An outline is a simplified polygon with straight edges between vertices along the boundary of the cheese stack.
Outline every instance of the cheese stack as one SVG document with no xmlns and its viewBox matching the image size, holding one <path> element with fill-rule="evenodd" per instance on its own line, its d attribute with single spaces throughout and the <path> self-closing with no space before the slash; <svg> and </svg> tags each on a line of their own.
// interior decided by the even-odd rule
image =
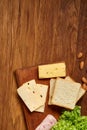
<svg viewBox="0 0 87 130">
<path fill-rule="evenodd" d="M 31 112 L 35 111 L 40 112 L 44 112 L 46 99 L 48 87 L 47 85 L 40 84 L 36 84 L 35 80 L 30 80 L 32 81 L 29 81 L 25 83 L 17 89 L 17 92 L 18 94 L 21 98 L 27 107 Z"/>
</svg>

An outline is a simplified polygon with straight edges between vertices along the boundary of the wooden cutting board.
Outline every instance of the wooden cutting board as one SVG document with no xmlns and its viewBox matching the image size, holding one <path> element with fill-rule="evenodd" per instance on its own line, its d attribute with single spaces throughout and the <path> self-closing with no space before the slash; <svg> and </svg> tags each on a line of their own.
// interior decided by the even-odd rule
<svg viewBox="0 0 87 130">
<path fill-rule="evenodd" d="M 55 116 L 56 119 L 58 119 L 59 115 L 60 115 L 62 110 L 63 110 L 63 108 L 56 106 L 49 106 L 48 103 L 48 95 L 47 93 L 47 97 L 45 111 L 44 113 L 34 112 L 31 113 L 27 108 L 23 102 L 22 101 L 21 99 L 21 105 L 22 105 L 25 117 L 25 118 L 27 125 L 28 130 L 35 130 L 35 129 L 46 116 L 48 114 L 53 114 L 51 115 Z M 35 79 L 36 81 L 36 83 L 40 83 L 42 84 L 49 85 L 49 83 L 50 79 L 38 79 L 38 70 L 37 66 L 35 67 L 20 69 L 16 70 L 16 78 L 18 86 L 18 87 L 22 85 L 24 83 L 30 80 Z M 78 104 L 82 106 L 82 115 L 87 115 L 87 92 L 79 102 Z M 49 93 L 49 88 L 48 91 Z"/>
</svg>

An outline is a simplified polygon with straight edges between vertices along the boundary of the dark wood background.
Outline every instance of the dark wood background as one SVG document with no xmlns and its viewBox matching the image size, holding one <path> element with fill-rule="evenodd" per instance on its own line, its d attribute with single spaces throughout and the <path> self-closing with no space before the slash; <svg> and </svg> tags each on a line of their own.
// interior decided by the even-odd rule
<svg viewBox="0 0 87 130">
<path fill-rule="evenodd" d="M 67 75 L 69 75 L 77 81 L 81 82 L 81 78 L 84 74 L 87 78 L 87 0 L 0 0 L 0 130 L 27 130 L 25 123 L 20 103 L 16 92 L 17 86 L 14 75 L 14 71 L 19 68 L 26 67 L 34 66 L 40 64 L 51 63 L 56 62 L 65 61 L 67 66 Z M 85 54 L 81 60 L 85 60 L 85 68 L 81 71 L 79 68 L 79 64 L 80 60 L 77 59 L 77 54 L 81 51 Z"/>
</svg>

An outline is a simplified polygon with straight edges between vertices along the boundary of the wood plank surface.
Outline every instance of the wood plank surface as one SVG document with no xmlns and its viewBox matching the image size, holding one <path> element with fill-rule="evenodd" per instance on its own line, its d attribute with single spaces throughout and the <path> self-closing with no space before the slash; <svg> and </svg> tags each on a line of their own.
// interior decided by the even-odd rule
<svg viewBox="0 0 87 130">
<path fill-rule="evenodd" d="M 13 0 L 1 0 L 0 3 L 0 130 L 28 130 L 25 124 L 25 120 L 23 114 L 22 108 L 16 91 L 17 85 L 15 80 L 14 71 L 19 68 L 29 67 L 33 66 L 37 66 L 39 64 L 43 64 L 56 62 L 65 61 L 67 65 L 67 75 L 69 75 L 77 81 L 81 82 L 81 77 L 85 75 L 87 77 L 87 0 Z M 79 64 L 80 60 L 77 59 L 77 54 L 81 51 L 85 54 L 81 60 L 85 60 L 85 66 L 82 72 L 79 68 Z M 82 98 L 81 103 L 84 111 L 82 111 L 83 114 L 87 112 L 87 102 L 86 98 L 87 94 Z"/>
</svg>

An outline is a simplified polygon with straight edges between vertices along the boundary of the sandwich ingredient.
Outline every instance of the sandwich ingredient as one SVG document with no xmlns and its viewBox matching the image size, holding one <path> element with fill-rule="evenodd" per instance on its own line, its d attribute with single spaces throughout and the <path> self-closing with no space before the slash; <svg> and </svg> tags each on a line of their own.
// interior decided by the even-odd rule
<svg viewBox="0 0 87 130">
<path fill-rule="evenodd" d="M 56 79 L 50 79 L 50 84 L 49 97 L 48 105 L 52 105 L 52 101 L 51 103 L 53 95 L 54 92 Z M 78 102 L 80 98 L 84 95 L 87 89 L 87 86 L 85 85 L 83 86 L 81 86 L 77 96 L 76 103 Z M 66 80 L 73 83 L 74 82 L 76 82 L 70 77 L 68 76 L 64 79 Z"/>
<path fill-rule="evenodd" d="M 72 82 L 69 81 L 61 78 L 57 78 L 55 84 L 55 86 L 53 94 L 51 103 L 54 105 L 55 105 L 71 109 L 74 109 L 76 102 L 77 97 L 80 89 L 81 88 L 81 84 L 80 83 Z"/>
<path fill-rule="evenodd" d="M 54 64 L 40 65 L 38 66 L 39 76 L 40 79 L 46 78 L 59 77 L 65 77 L 66 75 L 66 64 L 64 63 L 54 63 Z"/>
<path fill-rule="evenodd" d="M 40 84 L 36 84 L 35 80 L 30 80 L 32 81 L 29 81 L 25 83 L 17 89 L 17 92 L 18 94 L 21 98 L 25 104 L 31 112 L 36 111 L 40 112 L 44 112 L 46 99 L 48 87 L 47 85 Z"/>
<path fill-rule="evenodd" d="M 76 106 L 72 111 L 64 111 L 57 122 L 51 129 L 52 130 L 87 130 L 87 116 L 81 116 L 81 107 L 80 106 Z"/>
<path fill-rule="evenodd" d="M 39 126 L 36 126 L 38 127 L 34 130 L 50 130 L 52 127 L 57 121 L 54 116 L 53 116 L 50 114 L 49 113 L 41 123 Z"/>
</svg>

